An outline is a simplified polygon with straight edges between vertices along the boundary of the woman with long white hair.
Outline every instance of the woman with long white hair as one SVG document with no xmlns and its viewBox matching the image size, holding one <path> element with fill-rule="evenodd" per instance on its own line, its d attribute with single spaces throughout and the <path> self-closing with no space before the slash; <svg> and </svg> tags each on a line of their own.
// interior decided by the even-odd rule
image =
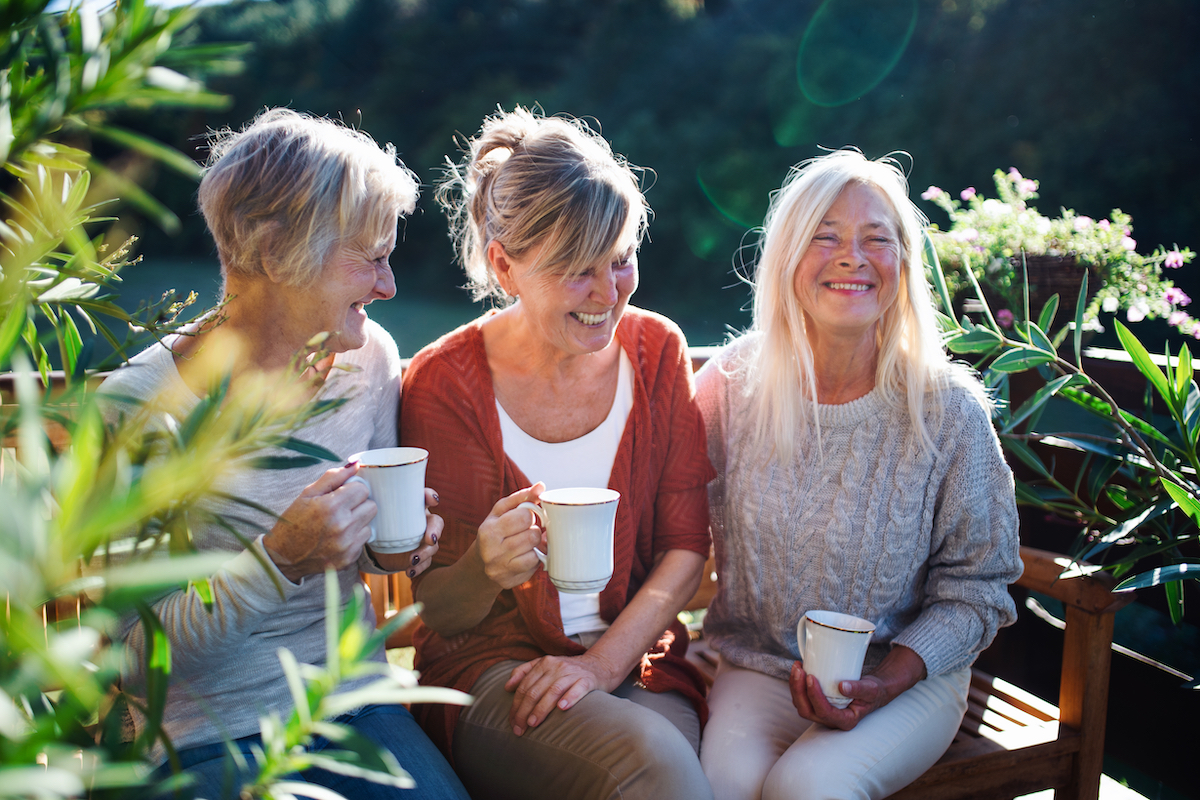
<svg viewBox="0 0 1200 800">
<path fill-rule="evenodd" d="M 708 489 L 720 587 L 705 620 L 705 635 L 721 655 L 700 756 L 717 798 L 880 798 L 903 788 L 935 762 L 950 744 L 965 710 L 971 662 L 1016 615 L 1006 586 L 1021 574 L 1013 482 L 989 419 L 989 402 L 977 377 L 948 358 L 941 344 L 921 255 L 923 218 L 908 197 L 905 177 L 893 160 L 870 161 L 857 151 L 841 149 L 799 165 L 773 198 L 765 221 L 754 285 L 754 325 L 707 364 L 696 381 L 717 477 Z M 867 619 L 876 626 L 861 679 L 824 687 L 806 671 L 797 646 L 797 623 L 809 610 L 831 610 Z M 852 701 L 844 708 L 833 707 L 826 694 L 839 692 Z"/>
</svg>

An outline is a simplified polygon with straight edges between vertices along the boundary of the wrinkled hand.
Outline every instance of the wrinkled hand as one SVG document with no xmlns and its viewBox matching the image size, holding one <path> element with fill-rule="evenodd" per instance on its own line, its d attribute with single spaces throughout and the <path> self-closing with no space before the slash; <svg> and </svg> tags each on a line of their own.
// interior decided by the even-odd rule
<svg viewBox="0 0 1200 800">
<path fill-rule="evenodd" d="M 516 691 L 509 717 L 515 736 L 521 736 L 526 729 L 535 727 L 547 718 L 553 709 L 568 710 L 591 691 L 598 690 L 610 692 L 620 685 L 623 676 L 613 675 L 611 668 L 600 659 L 589 652 L 580 656 L 566 657 L 545 656 L 518 666 L 505 684 L 505 691 Z"/>
<path fill-rule="evenodd" d="M 886 704 L 891 698 L 882 680 L 873 675 L 867 675 L 856 681 L 841 681 L 838 690 L 853 701 L 844 709 L 839 709 L 830 704 L 816 678 L 806 672 L 798 660 L 792 667 L 789 683 L 793 703 L 801 717 L 835 729 L 851 730 L 870 712 Z"/>
<path fill-rule="evenodd" d="M 263 543 L 267 553 L 285 577 L 294 583 L 309 574 L 322 573 L 328 566 L 339 570 L 354 564 L 370 535 L 369 524 L 376 514 L 376 504 L 370 500 L 368 488 L 360 482 L 346 482 L 359 471 L 355 464 L 331 469 L 304 489 L 264 538 Z"/>
<path fill-rule="evenodd" d="M 532 486 L 518 491 L 498 501 L 479 528 L 476 545 L 486 577 L 502 589 L 509 589 L 527 582 L 541 565 L 533 549 L 542 543 L 543 531 L 534 525 L 535 515 L 527 509 L 519 509 L 520 502 L 536 501 L 545 487 L 540 481 Z"/>
<path fill-rule="evenodd" d="M 406 572 L 409 578 L 414 578 L 430 566 L 433 556 L 439 549 L 438 543 L 444 528 L 443 519 L 428 510 L 438 505 L 440 499 L 434 490 L 425 488 L 426 512 L 426 527 L 421 546 L 414 550 L 406 553 L 378 553 L 368 545 L 372 557 L 380 567 L 390 572 Z"/>
</svg>

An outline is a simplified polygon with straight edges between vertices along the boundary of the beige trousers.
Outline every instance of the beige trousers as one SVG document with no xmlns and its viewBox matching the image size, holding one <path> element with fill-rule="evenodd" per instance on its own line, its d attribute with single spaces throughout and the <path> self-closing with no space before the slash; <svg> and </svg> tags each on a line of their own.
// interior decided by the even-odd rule
<svg viewBox="0 0 1200 800">
<path fill-rule="evenodd" d="M 710 717 L 702 740 L 701 761 L 717 800 L 862 800 L 884 798 L 912 782 L 938 760 L 951 743 L 965 712 L 970 670 L 965 669 L 923 681 L 865 717 L 852 731 L 834 730 L 801 718 L 793 705 L 787 681 L 730 665 L 722 659 L 709 697 Z"/>
<path fill-rule="evenodd" d="M 627 681 L 611 694 L 594 690 L 568 711 L 554 709 L 546 720 L 520 737 L 513 735 L 509 717 L 514 695 L 503 688 L 518 661 L 506 661 L 489 668 L 471 689 L 475 704 L 463 710 L 455 730 L 453 747 L 455 768 L 471 796 L 477 800 L 537 800 L 581 800 L 617 798 L 645 798 L 649 800 L 707 800 L 712 794 L 697 757 L 700 735 L 698 718 L 690 702 L 678 693 L 653 693 Z"/>
</svg>

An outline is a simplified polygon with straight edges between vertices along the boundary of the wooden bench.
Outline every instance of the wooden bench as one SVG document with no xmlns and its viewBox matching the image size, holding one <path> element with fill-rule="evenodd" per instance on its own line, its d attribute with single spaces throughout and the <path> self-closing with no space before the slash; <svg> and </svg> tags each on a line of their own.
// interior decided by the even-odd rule
<svg viewBox="0 0 1200 800">
<path fill-rule="evenodd" d="M 1057 799 L 1095 800 L 1098 796 L 1103 755 L 1114 613 L 1134 599 L 1132 592 L 1112 593 L 1113 579 L 1106 573 L 1080 574 L 1076 571 L 1063 575 L 1068 563 L 1062 556 L 1023 545 L 1020 552 L 1026 570 L 1015 585 L 1062 601 L 1066 613 L 1058 707 L 977 669 L 973 670 L 967 711 L 955 740 L 942 758 L 910 786 L 890 797 L 894 800 L 976 800 L 1007 799 L 1045 789 L 1054 788 Z M 711 684 L 716 669 L 716 654 L 700 639 L 693 642 L 689 656 Z M 716 589 L 710 567 L 700 591 L 689 607 L 704 608 Z"/>
</svg>

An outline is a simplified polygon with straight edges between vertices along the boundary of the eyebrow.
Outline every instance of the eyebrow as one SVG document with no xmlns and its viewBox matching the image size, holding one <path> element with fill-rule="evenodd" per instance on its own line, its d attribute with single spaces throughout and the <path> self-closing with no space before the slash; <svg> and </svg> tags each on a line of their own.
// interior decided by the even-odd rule
<svg viewBox="0 0 1200 800">
<path fill-rule="evenodd" d="M 876 221 L 867 223 L 865 227 L 872 229 L 886 229 L 890 230 L 894 227 L 890 222 L 884 221 Z M 832 227 L 836 225 L 841 224 L 840 220 L 832 219 L 826 219 L 821 221 L 818 227 Z"/>
</svg>

